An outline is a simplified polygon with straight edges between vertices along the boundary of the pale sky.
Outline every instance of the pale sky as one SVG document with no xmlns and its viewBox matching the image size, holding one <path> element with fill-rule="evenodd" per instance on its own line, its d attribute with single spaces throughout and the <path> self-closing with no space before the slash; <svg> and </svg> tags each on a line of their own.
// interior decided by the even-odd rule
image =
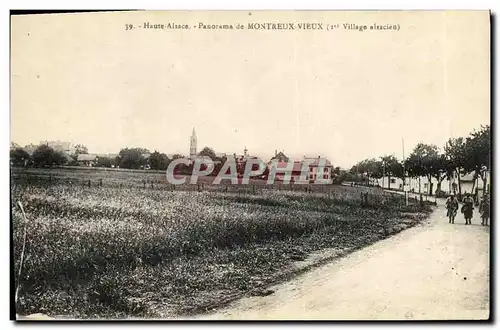
<svg viewBox="0 0 500 330">
<path fill-rule="evenodd" d="M 466 135 L 475 128 L 490 123 L 490 82 L 489 17 L 487 12 L 369 12 L 251 12 L 155 12 L 41 15 L 12 17 L 11 66 L 11 140 L 23 146 L 43 140 L 63 140 L 86 145 L 91 153 L 117 153 L 123 147 L 142 147 L 162 152 L 188 154 L 191 130 L 195 127 L 198 139 L 198 150 L 210 145 L 216 152 L 241 153 L 246 145 L 250 154 L 267 159 L 278 149 L 291 157 L 322 156 L 331 160 L 334 166 L 349 167 L 361 159 L 391 154 L 402 159 L 402 137 L 405 141 L 405 157 L 418 142 L 432 143 L 442 147 L 449 137 Z M 125 32 L 125 23 L 138 25 L 148 21 L 153 24 L 171 22 L 198 26 L 199 22 L 229 24 L 256 22 L 307 22 L 373 24 L 400 24 L 400 31 L 348 31 L 341 28 L 335 31 L 277 31 L 151 30 L 137 29 Z"/>
</svg>

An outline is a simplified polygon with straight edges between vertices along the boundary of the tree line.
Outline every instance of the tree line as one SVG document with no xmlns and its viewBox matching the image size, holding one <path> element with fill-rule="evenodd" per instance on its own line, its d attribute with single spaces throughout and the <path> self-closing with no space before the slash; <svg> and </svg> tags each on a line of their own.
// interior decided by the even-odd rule
<svg viewBox="0 0 500 330">
<path fill-rule="evenodd" d="M 116 157 L 107 157 L 103 156 L 97 157 L 91 166 L 98 167 L 110 167 L 129 169 L 137 169 L 166 170 L 171 162 L 176 159 L 185 157 L 180 154 L 173 154 L 170 159 L 166 154 L 155 151 L 151 153 L 148 149 L 142 148 L 123 148 Z M 46 145 L 39 145 L 31 156 L 21 148 L 15 148 L 11 150 L 11 164 L 17 167 L 21 166 L 38 167 L 49 167 L 65 165 L 74 166 L 83 165 L 77 161 L 80 154 L 88 154 L 88 149 L 83 145 L 76 145 L 73 155 L 67 155 Z M 214 163 L 214 167 L 210 175 L 218 175 L 223 166 L 227 160 L 227 156 L 217 156 L 215 151 L 209 147 L 205 147 L 197 155 L 211 159 Z M 175 171 L 177 174 L 190 175 L 193 170 L 194 164 L 192 161 L 189 165 L 183 164 L 176 165 Z M 236 170 L 238 174 L 243 175 L 246 165 L 246 159 L 238 159 L 236 163 Z M 270 170 L 266 168 L 261 175 L 265 177 Z M 254 171 L 258 170 L 259 166 L 254 164 L 252 170 Z M 205 170 L 207 166 L 202 164 L 200 170 Z M 337 173 L 341 171 L 338 167 L 332 172 Z M 230 170 L 229 168 L 225 174 L 229 174 Z"/>
<path fill-rule="evenodd" d="M 81 155 L 89 154 L 87 147 L 81 144 L 75 145 L 73 154 L 69 154 L 51 147 L 45 144 L 40 144 L 31 155 L 27 151 L 20 147 L 15 147 L 10 150 L 10 157 L 11 165 L 17 167 L 49 167 L 65 165 L 74 166 L 81 165 L 78 161 L 78 156 Z M 120 150 L 119 154 L 115 157 L 110 157 L 102 156 L 96 157 L 95 161 L 92 165 L 96 167 L 113 167 L 129 169 L 142 169 L 165 170 L 172 161 L 179 158 L 185 158 L 185 156 L 178 154 L 173 154 L 170 159 L 165 153 L 161 153 L 157 151 L 151 152 L 145 148 L 129 148 L 127 147 Z M 212 148 L 206 147 L 198 153 L 198 155 L 208 157 L 223 164 L 226 160 L 226 157 L 218 157 Z M 181 165 L 181 171 L 183 166 Z"/>
<path fill-rule="evenodd" d="M 490 126 L 486 125 L 472 132 L 466 137 L 450 138 L 446 143 L 442 151 L 434 144 L 418 143 L 406 159 L 400 161 L 393 155 L 382 156 L 377 159 L 373 158 L 360 161 L 349 170 L 342 173 L 344 181 L 370 182 L 370 178 L 380 179 L 384 176 L 388 177 L 390 186 L 390 177 L 396 177 L 402 179 L 404 185 L 407 177 L 415 178 L 426 177 L 429 183 L 433 181 L 437 182 L 436 192 L 441 192 L 441 185 L 444 179 L 457 178 L 459 196 L 463 195 L 460 183 L 461 177 L 472 173 L 474 185 L 478 178 L 482 179 L 484 192 L 487 188 L 487 175 L 491 168 L 491 139 Z M 431 184 L 428 187 L 430 195 Z"/>
<path fill-rule="evenodd" d="M 348 170 L 343 170 L 336 166 L 332 171 L 333 184 L 339 184 L 345 181 L 358 182 L 370 182 L 370 178 L 379 179 L 384 176 L 388 177 L 388 184 L 390 189 L 391 177 L 396 177 L 402 179 L 404 185 L 407 177 L 419 178 L 427 176 L 428 182 L 436 181 L 437 185 L 437 192 L 441 191 L 441 183 L 445 178 L 449 180 L 453 177 L 457 178 L 459 196 L 463 194 L 460 184 L 460 177 L 472 173 L 475 182 L 478 177 L 482 179 L 484 192 L 487 186 L 487 174 L 491 167 L 491 146 L 490 125 L 475 130 L 465 137 L 451 138 L 447 141 L 442 151 L 436 145 L 420 143 L 414 148 L 407 158 L 402 161 L 398 160 L 394 155 L 385 155 L 378 158 L 373 158 L 362 160 Z M 173 160 L 186 157 L 175 153 L 170 159 L 166 154 L 155 151 L 151 153 L 147 148 L 123 148 L 116 157 L 98 157 L 94 166 L 101 167 L 116 167 L 128 169 L 142 169 L 165 170 Z M 12 166 L 26 166 L 41 167 L 65 165 L 78 165 L 77 159 L 79 154 L 88 154 L 88 149 L 80 144 L 75 146 L 73 155 L 69 155 L 45 145 L 41 145 L 30 155 L 23 149 L 19 147 L 11 149 L 10 154 Z M 197 155 L 207 157 L 216 163 L 213 173 L 216 176 L 227 159 L 226 156 L 218 157 L 213 149 L 205 146 Z M 191 173 L 193 165 L 181 165 L 176 168 L 179 173 L 186 174 Z M 238 162 L 238 172 L 243 172 L 246 162 Z M 431 186 L 429 183 L 428 188 L 430 193 Z"/>
</svg>

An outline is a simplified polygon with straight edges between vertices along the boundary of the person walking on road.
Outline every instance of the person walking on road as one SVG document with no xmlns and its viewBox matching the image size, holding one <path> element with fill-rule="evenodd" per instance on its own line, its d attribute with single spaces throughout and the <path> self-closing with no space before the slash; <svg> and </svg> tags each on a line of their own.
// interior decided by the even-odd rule
<svg viewBox="0 0 500 330">
<path fill-rule="evenodd" d="M 480 205 L 479 210 L 479 211 L 481 215 L 481 219 L 482 219 L 481 225 L 485 225 L 488 226 L 488 222 L 490 217 L 490 203 L 489 194 L 487 193 L 483 195 Z"/>
<path fill-rule="evenodd" d="M 452 194 L 446 199 L 447 216 L 449 219 L 449 223 L 454 224 L 454 221 L 459 207 L 458 200 L 456 199 L 454 194 Z"/>
<path fill-rule="evenodd" d="M 474 203 L 474 199 L 469 195 L 471 194 L 465 193 L 465 196 L 463 200 L 463 205 L 461 210 L 464 215 L 465 219 L 465 223 L 466 225 L 471 224 L 471 220 L 473 215 Z"/>
</svg>

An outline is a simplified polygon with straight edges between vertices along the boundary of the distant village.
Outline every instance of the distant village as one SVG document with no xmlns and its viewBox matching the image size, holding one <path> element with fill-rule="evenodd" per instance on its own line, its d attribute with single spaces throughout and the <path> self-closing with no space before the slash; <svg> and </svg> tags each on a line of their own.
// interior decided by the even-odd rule
<svg viewBox="0 0 500 330">
<path fill-rule="evenodd" d="M 273 157 L 267 161 L 262 160 L 267 166 L 265 172 L 258 178 L 265 178 L 272 165 L 280 169 L 276 176 L 276 180 L 284 180 L 288 174 L 292 182 L 299 180 L 304 163 L 308 163 L 303 167 L 308 168 L 307 179 L 311 183 L 317 180 L 330 180 L 334 183 L 339 184 L 364 185 L 396 190 L 407 190 L 412 192 L 433 195 L 468 192 L 474 194 L 482 193 L 489 191 L 490 173 L 487 166 L 479 167 L 473 164 L 477 168 L 460 174 L 455 168 L 445 168 L 435 173 L 426 175 L 422 165 L 422 174 L 403 175 L 402 163 L 393 156 L 380 157 L 383 160 L 368 159 L 360 162 L 349 169 L 334 167 L 331 161 L 319 155 L 312 157 L 305 156 L 299 160 L 293 159 L 293 168 L 287 166 L 291 160 L 283 151 L 275 150 Z M 243 173 L 246 162 L 250 159 L 262 159 L 257 156 L 251 155 L 245 146 L 242 153 L 229 152 L 225 153 L 217 152 L 207 146 L 198 152 L 198 140 L 194 127 L 189 140 L 189 155 L 167 154 L 140 148 L 123 148 L 119 153 L 99 154 L 89 152 L 85 146 L 63 141 L 40 141 L 39 145 L 31 144 L 21 147 L 15 143 L 11 143 L 11 166 L 23 167 L 62 166 L 100 167 L 122 169 L 153 170 L 165 170 L 173 159 L 183 158 L 187 159 L 188 166 L 182 165 L 178 166 L 178 173 L 191 174 L 195 160 L 210 158 L 216 167 L 211 175 L 216 175 L 228 159 L 234 160 L 237 165 L 238 173 Z M 419 144 L 416 149 L 421 148 L 428 153 L 425 149 L 433 146 Z M 444 160 L 436 160 L 441 164 Z M 489 126 L 486 131 L 489 135 Z M 443 159 L 444 155 L 438 155 Z"/>
<path fill-rule="evenodd" d="M 190 165 L 184 169 L 184 174 L 188 174 L 197 159 L 210 158 L 215 166 L 214 175 L 228 159 L 233 159 L 236 163 L 238 172 L 242 172 L 246 163 L 249 159 L 261 159 L 256 156 L 250 155 L 246 147 L 244 147 L 243 153 L 226 153 L 216 152 L 207 147 L 198 152 L 198 142 L 194 127 L 189 142 L 189 157 L 178 154 L 164 154 L 156 151 L 152 153 L 147 149 L 137 148 L 130 149 L 126 148 L 115 154 L 105 154 L 89 153 L 86 147 L 82 145 L 74 145 L 70 142 L 60 141 L 40 141 L 39 145 L 31 144 L 21 147 L 15 143 L 11 143 L 11 166 L 36 166 L 37 152 L 44 148 L 58 154 L 57 161 L 46 165 L 96 167 L 121 168 L 147 170 L 165 170 L 171 160 L 185 157 Z M 302 160 L 294 160 L 293 168 L 285 168 L 291 159 L 282 151 L 275 150 L 274 155 L 267 163 L 267 170 L 273 165 L 280 169 L 276 176 L 276 180 L 284 180 L 288 171 L 292 182 L 299 180 L 304 162 L 306 162 L 309 168 L 308 179 L 310 183 L 320 179 L 329 181 L 341 168 L 334 169 L 332 163 L 327 159 L 320 156 L 312 157 L 304 156 Z M 266 170 L 263 176 L 268 175 Z M 126 161 L 132 159 L 136 161 Z"/>
</svg>

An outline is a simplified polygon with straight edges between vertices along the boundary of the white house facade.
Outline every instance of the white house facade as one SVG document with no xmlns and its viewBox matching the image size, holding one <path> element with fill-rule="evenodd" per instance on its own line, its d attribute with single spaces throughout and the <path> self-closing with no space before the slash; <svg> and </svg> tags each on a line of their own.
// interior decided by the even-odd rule
<svg viewBox="0 0 500 330">
<path fill-rule="evenodd" d="M 438 187 L 438 181 L 433 177 L 429 183 L 428 177 L 411 178 L 407 176 L 406 181 L 409 191 L 417 193 L 428 193 L 431 189 L 432 195 L 436 194 Z M 475 185 L 473 181 L 473 174 L 468 174 L 470 175 L 461 176 L 460 183 L 462 194 L 466 192 L 469 193 L 474 193 L 473 189 L 478 189 L 479 196 L 482 196 L 483 192 L 483 180 L 480 178 L 477 179 Z M 387 189 L 398 189 L 403 190 L 403 180 L 400 178 L 386 176 L 379 179 L 374 179 L 371 183 Z M 445 178 L 441 183 L 441 191 L 448 193 L 453 192 L 458 193 L 458 179 L 453 177 L 451 181 Z M 486 190 L 491 183 L 490 178 L 490 173 L 488 172 L 486 176 L 487 185 Z"/>
</svg>

